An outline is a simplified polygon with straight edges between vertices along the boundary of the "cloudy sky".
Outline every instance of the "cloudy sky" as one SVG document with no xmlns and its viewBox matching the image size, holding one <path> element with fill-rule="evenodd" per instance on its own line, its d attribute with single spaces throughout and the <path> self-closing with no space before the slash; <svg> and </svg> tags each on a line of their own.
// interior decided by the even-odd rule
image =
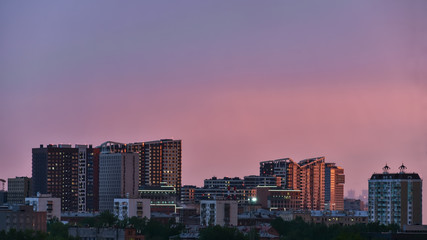
<svg viewBox="0 0 427 240">
<path fill-rule="evenodd" d="M 0 178 L 31 175 L 31 148 L 50 143 L 92 144 L 97 145 L 108 140 L 124 142 L 146 141 L 164 138 L 183 139 L 183 183 L 201 186 L 204 178 L 258 174 L 260 161 L 289 157 L 295 160 L 320 156 L 345 168 L 346 178 L 345 190 L 354 189 L 357 195 L 363 189 L 367 189 L 368 179 L 373 172 L 379 172 L 386 163 L 395 171 L 402 163 L 423 177 L 427 175 L 427 1 L 195 1 L 127 2 L 107 1 L 76 2 L 72 1 L 39 1 L 35 2 L 1 1 L 0 10 Z"/>
</svg>

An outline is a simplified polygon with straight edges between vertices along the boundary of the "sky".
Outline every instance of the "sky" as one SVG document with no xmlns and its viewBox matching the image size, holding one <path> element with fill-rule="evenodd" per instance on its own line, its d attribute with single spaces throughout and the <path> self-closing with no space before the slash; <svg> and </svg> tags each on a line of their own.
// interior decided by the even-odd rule
<svg viewBox="0 0 427 240">
<path fill-rule="evenodd" d="M 259 161 L 289 157 L 297 161 L 310 157 L 325 156 L 327 162 L 334 162 L 345 169 L 346 180 L 345 192 L 352 189 L 358 194 L 368 186 L 368 180 L 374 172 L 382 172 L 383 165 L 388 164 L 395 173 L 403 162 L 410 172 L 418 172 L 423 179 L 427 174 L 427 1 L 408 1 L 132 1 L 121 2 L 113 1 L 40 1 L 34 2 L 0 1 L 0 179 L 31 175 L 31 149 L 43 144 L 92 144 L 96 146 L 108 140 L 126 143 L 171 138 L 182 140 L 182 161 L 183 183 L 201 186 L 205 178 L 259 174 Z M 427 206 L 422 216 L 427 223 Z"/>
</svg>

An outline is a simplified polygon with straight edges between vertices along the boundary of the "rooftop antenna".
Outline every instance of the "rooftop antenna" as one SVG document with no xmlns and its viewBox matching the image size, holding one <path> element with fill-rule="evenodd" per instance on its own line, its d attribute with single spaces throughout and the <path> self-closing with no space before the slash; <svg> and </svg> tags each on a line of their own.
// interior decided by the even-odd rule
<svg viewBox="0 0 427 240">
<path fill-rule="evenodd" d="M 381 169 L 383 169 L 383 173 L 386 174 L 390 173 L 388 172 L 390 168 L 387 164 Z"/>
<path fill-rule="evenodd" d="M 405 173 L 405 169 L 407 169 L 407 167 L 402 163 L 403 164 L 399 167 L 400 173 Z"/>
</svg>

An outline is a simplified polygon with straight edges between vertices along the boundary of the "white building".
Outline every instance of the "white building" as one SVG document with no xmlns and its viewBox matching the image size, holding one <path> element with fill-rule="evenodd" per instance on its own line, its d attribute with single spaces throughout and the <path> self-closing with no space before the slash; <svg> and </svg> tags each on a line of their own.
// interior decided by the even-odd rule
<svg viewBox="0 0 427 240">
<path fill-rule="evenodd" d="M 385 171 L 381 174 L 375 172 L 369 180 L 369 222 L 378 222 L 382 224 L 396 224 L 401 226 L 406 225 L 418 225 L 422 224 L 422 180 L 417 173 L 406 173 L 403 171 L 407 168 L 402 164 L 399 173 L 390 173 L 388 172 L 390 168 L 386 165 L 383 169 Z"/>
<path fill-rule="evenodd" d="M 38 193 L 36 197 L 29 197 L 25 198 L 25 204 L 28 205 L 33 206 L 33 211 L 36 212 L 47 212 L 47 220 L 52 220 L 50 219 L 57 218 L 59 221 L 61 218 L 61 199 L 59 198 L 55 198 L 50 194 L 42 194 Z"/>
<path fill-rule="evenodd" d="M 217 225 L 224 226 L 237 226 L 238 222 L 238 205 L 237 201 L 225 200 L 202 200 L 200 203 L 200 225 L 203 226 Z"/>
<path fill-rule="evenodd" d="M 126 218 L 130 218 L 135 216 L 141 218 L 145 217 L 150 220 L 151 211 L 150 206 L 150 199 L 132 198 L 117 198 L 115 199 L 114 200 L 114 214 L 121 220 L 125 219 Z"/>
</svg>

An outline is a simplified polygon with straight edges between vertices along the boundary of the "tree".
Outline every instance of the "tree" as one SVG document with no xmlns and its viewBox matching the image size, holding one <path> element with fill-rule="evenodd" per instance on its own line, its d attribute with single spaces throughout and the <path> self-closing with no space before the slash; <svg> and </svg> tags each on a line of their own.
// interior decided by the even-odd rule
<svg viewBox="0 0 427 240">
<path fill-rule="evenodd" d="M 200 230 L 199 240 L 214 240 L 218 239 L 223 240 L 243 240 L 245 239 L 244 235 L 235 228 L 226 227 L 222 227 L 218 225 L 214 226 L 210 226 L 206 228 Z"/>
</svg>

